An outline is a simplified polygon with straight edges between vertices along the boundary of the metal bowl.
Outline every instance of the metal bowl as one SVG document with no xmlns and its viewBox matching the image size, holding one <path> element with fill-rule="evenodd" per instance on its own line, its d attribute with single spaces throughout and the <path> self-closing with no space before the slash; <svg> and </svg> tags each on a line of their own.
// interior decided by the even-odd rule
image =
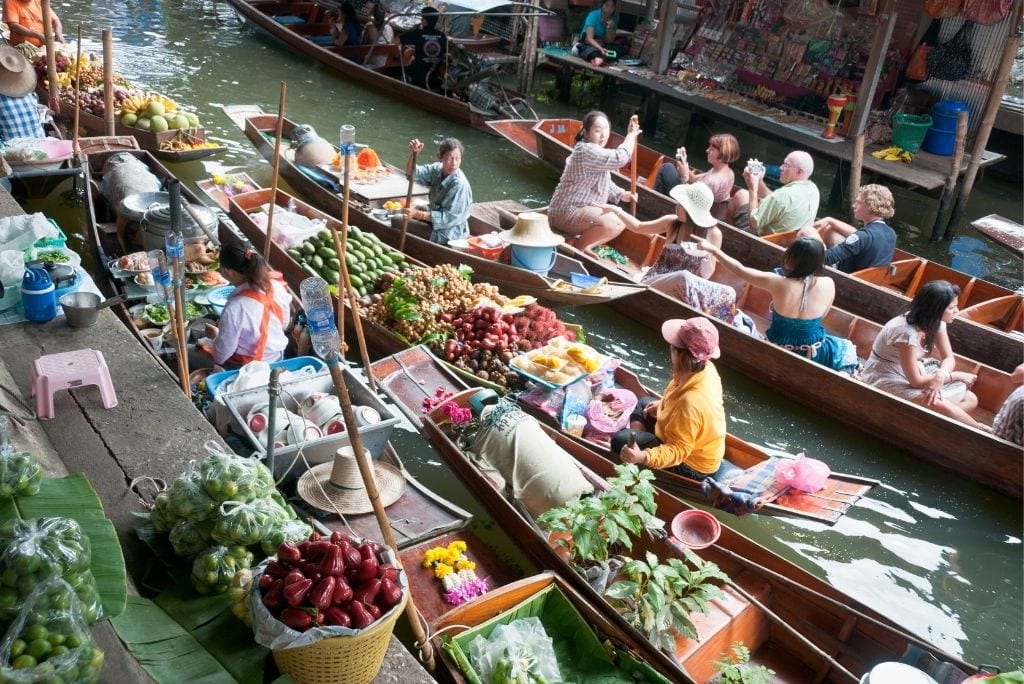
<svg viewBox="0 0 1024 684">
<path fill-rule="evenodd" d="M 160 191 L 162 192 L 144 192 L 131 194 L 123 198 L 120 205 L 119 210 L 122 215 L 129 220 L 136 221 L 141 221 L 147 210 L 154 204 L 158 205 L 169 206 L 170 200 L 169 193 Z"/>
</svg>

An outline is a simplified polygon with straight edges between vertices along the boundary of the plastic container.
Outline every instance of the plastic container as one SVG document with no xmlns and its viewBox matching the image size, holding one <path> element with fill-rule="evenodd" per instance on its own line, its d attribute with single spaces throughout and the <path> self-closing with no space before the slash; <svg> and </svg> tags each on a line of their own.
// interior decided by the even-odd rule
<svg viewBox="0 0 1024 684">
<path fill-rule="evenodd" d="M 480 236 L 471 236 L 467 241 L 469 251 L 485 259 L 494 260 L 498 258 L 505 248 L 504 244 L 497 246 L 489 246 L 482 240 Z"/>
<path fill-rule="evenodd" d="M 326 368 L 325 363 L 316 357 L 308 356 L 302 356 L 270 363 L 271 369 L 280 368 L 289 371 L 297 371 L 306 367 L 313 367 L 318 373 Z M 220 386 L 225 382 L 238 376 L 239 370 L 217 372 L 206 377 L 206 390 L 212 398 L 216 398 L 219 393 Z"/>
<path fill-rule="evenodd" d="M 27 268 L 21 283 L 22 302 L 26 318 L 31 321 L 41 323 L 50 321 L 57 316 L 57 302 L 53 283 L 45 268 L 36 266 Z"/>
<path fill-rule="evenodd" d="M 555 247 L 530 247 L 519 245 L 512 245 L 510 263 L 514 266 L 537 273 L 542 276 L 546 276 L 557 258 L 557 252 Z"/>
<path fill-rule="evenodd" d="M 914 115 L 901 113 L 893 115 L 892 143 L 897 146 L 912 153 L 916 153 L 920 148 L 928 131 L 932 124 L 932 118 L 928 115 Z"/>
<path fill-rule="evenodd" d="M 933 125 L 927 132 L 923 142 L 923 149 L 933 154 L 944 156 L 951 156 L 954 152 L 958 114 L 961 110 L 970 113 L 967 105 L 961 101 L 941 100 L 934 105 L 932 113 Z"/>
<path fill-rule="evenodd" d="M 58 233 L 57 237 L 49 238 L 41 238 L 32 245 L 38 249 L 44 249 L 49 247 L 66 248 L 67 242 L 67 237 L 56 222 L 51 218 L 46 219 Z"/>
</svg>

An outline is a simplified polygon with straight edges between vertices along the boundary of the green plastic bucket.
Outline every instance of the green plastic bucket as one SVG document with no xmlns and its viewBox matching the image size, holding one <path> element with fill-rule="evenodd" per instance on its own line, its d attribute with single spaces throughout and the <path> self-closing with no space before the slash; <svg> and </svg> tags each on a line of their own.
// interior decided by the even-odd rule
<svg viewBox="0 0 1024 684">
<path fill-rule="evenodd" d="M 893 116 L 892 144 L 912 153 L 918 152 L 929 129 L 932 125 L 932 117 L 928 115 L 913 115 L 900 113 Z"/>
</svg>

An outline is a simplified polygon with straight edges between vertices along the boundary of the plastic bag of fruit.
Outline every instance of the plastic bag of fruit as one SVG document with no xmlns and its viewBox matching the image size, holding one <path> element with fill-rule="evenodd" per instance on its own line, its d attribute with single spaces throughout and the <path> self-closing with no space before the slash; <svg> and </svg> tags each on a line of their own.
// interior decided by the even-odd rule
<svg viewBox="0 0 1024 684">
<path fill-rule="evenodd" d="M 9 619 L 14 618 L 24 601 L 40 583 L 52 577 L 61 577 L 73 587 L 80 600 L 82 613 L 90 624 L 102 617 L 102 609 L 94 578 L 90 570 L 91 558 L 89 539 L 75 520 L 61 517 L 44 517 L 27 520 L 12 518 L 0 524 L 0 614 L 0 618 Z"/>
<path fill-rule="evenodd" d="M 255 498 L 269 496 L 274 487 L 273 475 L 257 458 L 244 458 L 232 453 L 224 451 L 220 445 L 211 441 L 203 445 L 208 455 L 199 468 L 200 479 L 207 494 L 218 504 L 228 500 L 249 501 Z"/>
<path fill-rule="evenodd" d="M 170 531 L 169 540 L 176 554 L 191 559 L 208 547 L 212 541 L 213 519 L 193 517 L 179 519 Z"/>
<path fill-rule="evenodd" d="M 175 480 L 168 492 L 168 501 L 169 509 L 176 518 L 195 516 L 205 516 L 215 511 L 217 503 L 207 492 L 197 469 L 194 461 L 190 461 L 186 471 Z"/>
<path fill-rule="evenodd" d="M 313 531 L 309 525 L 299 520 L 290 520 L 278 521 L 271 525 L 267 532 L 267 536 L 261 540 L 261 549 L 267 555 L 273 555 L 281 544 L 288 542 L 300 542 L 308 538 Z"/>
<path fill-rule="evenodd" d="M 200 594 L 217 594 L 224 593 L 230 588 L 231 582 L 238 570 L 251 567 L 253 560 L 253 555 L 243 546 L 214 546 L 208 548 L 196 557 L 193 564 L 191 577 L 193 584 Z"/>
<path fill-rule="evenodd" d="M 21 496 L 32 496 L 38 493 L 44 474 L 36 459 L 31 453 L 25 452 L 4 453 L 0 452 L 0 497 Z"/>
<path fill-rule="evenodd" d="M 220 544 L 248 546 L 258 543 L 268 536 L 272 525 L 285 514 L 274 501 L 268 498 L 262 498 L 250 502 L 228 501 L 222 504 L 212 531 L 212 539 Z"/>
<path fill-rule="evenodd" d="M 98 679 L 104 657 L 103 652 L 94 644 L 78 598 L 72 586 L 59 577 L 52 577 L 36 587 L 25 602 L 0 643 L 0 682 L 16 684 L 42 684 L 50 682 L 61 682 L 65 684 L 90 684 Z"/>
</svg>

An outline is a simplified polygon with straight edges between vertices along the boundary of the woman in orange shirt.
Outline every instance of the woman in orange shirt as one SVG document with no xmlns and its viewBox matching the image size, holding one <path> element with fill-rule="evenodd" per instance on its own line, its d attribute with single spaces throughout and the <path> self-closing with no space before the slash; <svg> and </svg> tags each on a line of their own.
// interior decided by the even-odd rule
<svg viewBox="0 0 1024 684">
<path fill-rule="evenodd" d="M 37 47 L 41 47 L 45 39 L 41 0 L 3 0 L 3 21 L 8 24 L 11 34 L 10 41 L 12 45 L 27 42 Z M 55 42 L 63 42 L 62 26 L 58 16 L 51 9 L 50 14 Z"/>
</svg>

